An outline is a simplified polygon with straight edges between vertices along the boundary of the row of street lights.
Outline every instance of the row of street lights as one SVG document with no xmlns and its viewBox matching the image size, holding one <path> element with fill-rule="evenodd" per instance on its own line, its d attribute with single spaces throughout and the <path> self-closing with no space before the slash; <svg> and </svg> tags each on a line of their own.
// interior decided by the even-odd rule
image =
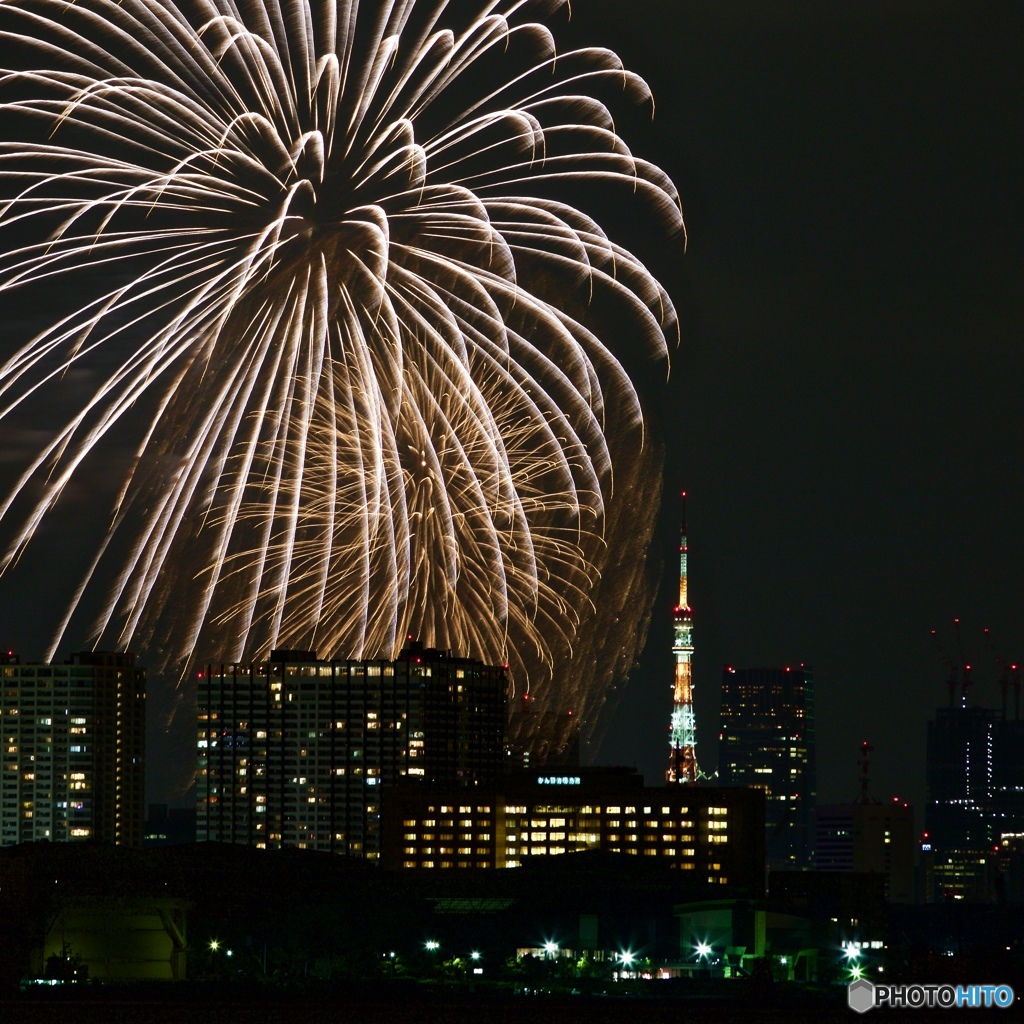
<svg viewBox="0 0 1024 1024">
<path fill-rule="evenodd" d="M 861 956 L 861 950 L 855 943 L 849 943 L 842 948 L 852 980 L 859 979 L 865 971 L 857 962 Z M 636 954 L 630 951 L 621 951 L 613 955 L 613 961 L 620 963 L 624 968 L 631 968 L 637 960 Z M 560 952 L 560 945 L 552 940 L 546 940 L 542 947 L 547 959 L 554 959 Z M 694 949 L 698 959 L 708 959 L 713 952 L 713 947 L 705 942 L 699 942 Z M 440 942 L 431 939 L 424 942 L 424 949 L 429 953 L 436 953 L 440 948 Z M 215 954 L 221 950 L 221 942 L 214 937 L 208 941 L 208 949 Z M 476 949 L 470 952 L 470 960 L 476 965 L 482 958 L 482 953 Z M 233 950 L 227 947 L 223 954 L 229 958 L 233 956 Z M 787 957 L 783 956 L 778 959 L 783 966 L 789 962 Z M 482 974 L 482 967 L 476 966 L 473 974 Z M 393 961 L 397 953 L 391 952 L 385 955 Z"/>
</svg>

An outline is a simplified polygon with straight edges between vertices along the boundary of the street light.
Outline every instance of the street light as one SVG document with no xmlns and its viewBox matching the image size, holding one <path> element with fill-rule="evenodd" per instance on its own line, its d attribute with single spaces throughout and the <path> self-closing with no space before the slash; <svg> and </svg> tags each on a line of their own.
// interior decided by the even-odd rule
<svg viewBox="0 0 1024 1024">
<path fill-rule="evenodd" d="M 437 950 L 439 947 L 439 942 L 433 940 L 429 940 L 425 942 L 425 949 L 432 952 Z"/>
<path fill-rule="evenodd" d="M 549 940 L 544 943 L 544 949 L 548 956 L 551 957 L 555 955 L 559 951 L 559 947 L 556 942 Z"/>
<path fill-rule="evenodd" d="M 481 957 L 481 953 L 478 951 L 473 951 L 471 954 L 471 959 L 474 961 L 478 961 Z"/>
<path fill-rule="evenodd" d="M 712 947 L 704 941 L 697 944 L 696 951 L 699 957 L 707 957 L 712 951 Z"/>
<path fill-rule="evenodd" d="M 620 960 L 623 965 L 627 967 L 632 966 L 636 958 L 634 953 L 626 951 L 626 952 L 620 953 Z"/>
<path fill-rule="evenodd" d="M 220 947 L 219 940 L 211 939 L 209 943 L 209 949 L 214 952 L 218 951 Z"/>
</svg>

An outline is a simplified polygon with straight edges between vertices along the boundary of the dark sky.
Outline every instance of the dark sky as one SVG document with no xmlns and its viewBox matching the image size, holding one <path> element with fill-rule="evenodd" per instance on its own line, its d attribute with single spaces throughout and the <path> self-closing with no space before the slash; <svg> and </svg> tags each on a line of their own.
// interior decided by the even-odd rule
<svg viewBox="0 0 1024 1024">
<path fill-rule="evenodd" d="M 690 599 L 695 609 L 698 752 L 704 767 L 714 768 L 721 667 L 805 663 L 814 667 L 818 691 L 820 798 L 851 800 L 857 790 L 857 744 L 873 741 L 875 793 L 923 799 L 925 721 L 945 698 L 944 673 L 928 632 L 937 626 L 953 651 L 952 618 L 962 617 L 965 653 L 977 665 L 977 702 L 997 704 L 996 668 L 980 632 L 989 625 L 1004 658 L 1024 657 L 1024 538 L 1019 526 L 1024 500 L 1019 384 L 1024 378 L 1024 199 L 1019 178 L 1024 161 L 1024 12 L 1018 5 L 934 0 L 838 3 L 728 0 L 575 0 L 572 23 L 558 37 L 611 46 L 652 85 L 658 107 L 653 123 L 641 112 L 625 112 L 617 125 L 637 153 L 662 165 L 679 187 L 690 240 L 685 256 L 654 235 L 641 248 L 679 306 L 684 326 L 669 385 L 645 388 L 646 402 L 668 452 L 657 557 L 668 567 L 647 650 L 599 755 L 604 762 L 635 762 L 654 783 L 666 767 L 671 677 L 671 610 L 680 488 L 689 491 Z M 27 657 L 37 657 L 42 644 L 5 591 L 0 634 L 17 636 Z"/>
<path fill-rule="evenodd" d="M 669 568 L 644 661 L 632 680 L 601 759 L 633 759 L 650 778 L 663 769 L 670 696 L 672 569 L 680 487 L 689 491 L 690 593 L 695 615 L 698 752 L 704 765 L 716 765 L 718 690 L 722 667 L 805 663 L 814 667 L 818 702 L 820 799 L 850 800 L 857 794 L 857 744 L 866 737 L 876 746 L 871 772 L 878 796 L 924 797 L 925 722 L 946 696 L 944 671 L 928 631 L 937 627 L 951 656 L 957 652 L 952 617 L 962 618 L 964 655 L 976 665 L 976 702 L 998 706 L 997 670 L 981 630 L 988 625 L 1003 659 L 1024 657 L 1024 624 L 1020 384 L 1024 378 L 1024 195 L 1019 178 L 1024 161 L 1024 14 L 1017 5 L 927 2 L 822 4 L 647 0 L 640 6 L 587 0 L 575 6 L 575 31 L 608 41 L 652 85 L 658 107 L 652 128 L 619 125 L 638 151 L 664 166 L 679 187 L 689 232 L 688 252 L 663 277 L 681 312 L 684 335 L 662 411 L 668 451 L 660 550 Z"/>
</svg>

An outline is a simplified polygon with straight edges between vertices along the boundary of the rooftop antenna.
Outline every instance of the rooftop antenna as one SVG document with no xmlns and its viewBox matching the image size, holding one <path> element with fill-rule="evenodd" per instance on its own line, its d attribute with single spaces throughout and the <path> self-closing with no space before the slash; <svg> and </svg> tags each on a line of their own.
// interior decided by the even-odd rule
<svg viewBox="0 0 1024 1024">
<path fill-rule="evenodd" d="M 860 743 L 860 757 L 857 762 L 861 768 L 860 783 L 860 795 L 857 802 L 861 805 L 867 805 L 871 803 L 868 793 L 869 785 L 869 756 L 875 749 L 866 739 Z"/>
</svg>

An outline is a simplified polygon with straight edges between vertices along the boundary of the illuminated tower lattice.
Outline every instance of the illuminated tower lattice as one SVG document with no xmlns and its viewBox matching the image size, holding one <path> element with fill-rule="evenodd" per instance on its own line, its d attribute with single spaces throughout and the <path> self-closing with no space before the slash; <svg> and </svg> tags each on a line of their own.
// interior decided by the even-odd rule
<svg viewBox="0 0 1024 1024">
<path fill-rule="evenodd" d="M 671 719 L 670 762 L 666 777 L 668 784 L 695 784 L 699 775 L 695 750 L 696 742 L 691 659 L 693 652 L 693 615 L 688 603 L 687 582 L 687 544 L 685 510 L 685 492 L 682 492 L 683 512 L 679 550 L 680 560 L 679 599 L 674 611 L 674 635 L 673 650 L 675 661 L 675 677 L 673 687 L 673 707 Z"/>
</svg>

